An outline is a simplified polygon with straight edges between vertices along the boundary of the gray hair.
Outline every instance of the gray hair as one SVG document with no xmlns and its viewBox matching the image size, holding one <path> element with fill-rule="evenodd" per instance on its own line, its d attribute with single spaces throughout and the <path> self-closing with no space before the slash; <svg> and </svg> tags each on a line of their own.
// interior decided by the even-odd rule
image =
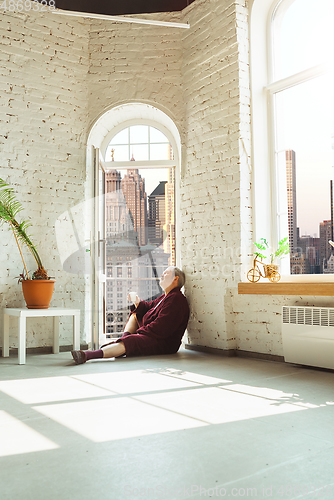
<svg viewBox="0 0 334 500">
<path fill-rule="evenodd" d="M 181 288 L 184 286 L 186 278 L 185 277 L 185 273 L 181 270 L 178 268 L 174 266 L 172 266 L 175 274 L 178 278 L 178 287 Z"/>
</svg>

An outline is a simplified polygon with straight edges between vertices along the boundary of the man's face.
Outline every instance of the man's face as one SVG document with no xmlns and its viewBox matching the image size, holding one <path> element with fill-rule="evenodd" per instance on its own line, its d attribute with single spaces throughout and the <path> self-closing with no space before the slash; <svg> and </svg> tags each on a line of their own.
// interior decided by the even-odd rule
<svg viewBox="0 0 334 500">
<path fill-rule="evenodd" d="M 175 277 L 175 272 L 173 267 L 168 267 L 168 268 L 164 270 L 165 271 L 161 274 L 160 281 L 160 285 L 164 291 L 165 290 L 172 284 L 172 283 Z"/>
</svg>

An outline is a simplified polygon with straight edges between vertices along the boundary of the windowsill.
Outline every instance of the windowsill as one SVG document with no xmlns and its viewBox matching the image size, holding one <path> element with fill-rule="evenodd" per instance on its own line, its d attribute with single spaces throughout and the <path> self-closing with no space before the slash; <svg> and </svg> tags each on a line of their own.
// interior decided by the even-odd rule
<svg viewBox="0 0 334 500">
<path fill-rule="evenodd" d="M 244 282 L 238 283 L 238 294 L 280 295 L 298 295 L 321 296 L 334 296 L 334 282 L 320 280 L 316 282 L 302 282 L 304 281 L 293 282 L 281 281 L 277 283 L 265 282 L 252 283 L 248 282 Z"/>
</svg>

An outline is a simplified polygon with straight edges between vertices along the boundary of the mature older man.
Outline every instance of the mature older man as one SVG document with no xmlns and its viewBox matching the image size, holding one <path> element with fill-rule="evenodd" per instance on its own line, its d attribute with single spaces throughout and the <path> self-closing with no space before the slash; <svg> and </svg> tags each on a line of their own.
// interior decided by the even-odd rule
<svg viewBox="0 0 334 500">
<path fill-rule="evenodd" d="M 164 291 L 163 295 L 151 302 L 141 301 L 136 296 L 136 301 L 124 330 L 122 337 L 110 343 L 103 346 L 98 351 L 71 351 L 75 364 L 81 364 L 92 359 L 119 357 L 123 355 L 130 356 L 142 356 L 177 353 L 189 319 L 189 307 L 186 297 L 182 294 L 181 289 L 185 282 L 185 275 L 181 270 L 171 265 L 161 274 L 160 285 Z"/>
</svg>

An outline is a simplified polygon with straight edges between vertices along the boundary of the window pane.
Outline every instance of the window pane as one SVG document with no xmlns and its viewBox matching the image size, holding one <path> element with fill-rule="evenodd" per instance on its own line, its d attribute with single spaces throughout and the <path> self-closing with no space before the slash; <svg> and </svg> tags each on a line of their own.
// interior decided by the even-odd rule
<svg viewBox="0 0 334 500">
<path fill-rule="evenodd" d="M 127 129 L 124 129 L 120 132 L 114 136 L 110 143 L 111 144 L 128 144 L 129 140 L 129 128 L 125 128 Z"/>
<path fill-rule="evenodd" d="M 290 2 L 283 1 L 275 16 L 274 23 L 273 37 L 275 58 L 275 79 L 280 79 L 301 71 L 309 67 L 319 64 L 331 61 L 333 56 L 334 38 L 333 22 L 334 18 L 334 4 L 333 0 L 295 0 L 290 6 Z"/>
<path fill-rule="evenodd" d="M 170 145 L 165 143 L 166 144 L 151 144 L 150 147 L 150 159 L 153 160 L 168 160 L 173 159 L 172 149 L 171 149 Z"/>
<path fill-rule="evenodd" d="M 149 160 L 149 151 L 148 144 L 144 144 L 146 145 L 131 145 L 131 160 L 132 158 L 136 161 L 142 161 Z"/>
<path fill-rule="evenodd" d="M 148 143 L 148 126 L 139 125 L 135 125 L 130 127 L 130 143 L 133 144 L 144 144 Z"/>
<path fill-rule="evenodd" d="M 129 161 L 133 158 L 135 161 L 164 160 L 169 160 L 174 159 L 173 151 L 166 136 L 156 128 L 145 125 L 135 125 L 122 130 L 110 142 L 107 148 L 105 161 Z M 154 143 L 150 145 L 149 140 Z"/>
<path fill-rule="evenodd" d="M 291 253 L 291 273 L 322 273 L 331 272 L 329 259 L 334 250 L 328 243 L 332 236 L 331 203 L 331 181 L 333 177 L 333 119 L 334 115 L 333 98 L 333 88 L 328 77 L 321 77 L 293 87 L 277 94 L 275 100 L 277 127 L 276 136 L 276 156 L 278 199 L 278 211 L 288 224 L 281 222 L 278 227 L 287 227 L 287 234 L 278 234 L 280 238 L 288 236 L 294 257 Z M 310 254 L 317 256 L 316 261 L 310 258 Z"/>
<path fill-rule="evenodd" d="M 157 129 L 153 127 L 150 127 L 150 142 L 153 143 L 167 143 L 168 141 L 167 137 L 160 131 Z"/>
<path fill-rule="evenodd" d="M 129 146 L 118 145 L 116 146 L 108 146 L 106 154 L 106 161 L 111 161 L 111 151 L 113 148 L 114 152 L 113 155 L 114 161 L 129 161 L 130 157 Z"/>
</svg>

